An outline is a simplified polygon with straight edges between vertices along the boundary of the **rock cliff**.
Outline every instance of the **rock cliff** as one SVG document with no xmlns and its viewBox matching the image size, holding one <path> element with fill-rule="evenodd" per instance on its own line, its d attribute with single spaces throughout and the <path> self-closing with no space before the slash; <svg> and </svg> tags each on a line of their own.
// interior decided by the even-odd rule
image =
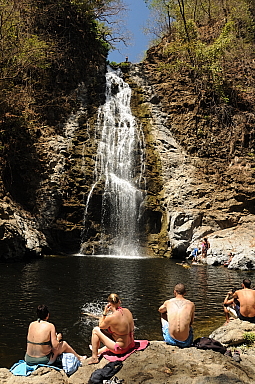
<svg viewBox="0 0 255 384">
<path fill-rule="evenodd" d="M 227 260 L 230 250 L 235 256 L 229 268 L 253 268 L 254 250 L 254 172 L 255 162 L 252 153 L 254 145 L 251 121 L 254 117 L 253 109 L 242 110 L 235 108 L 225 111 L 231 122 L 223 121 L 221 112 L 213 110 L 208 103 L 201 99 L 187 73 L 181 73 L 174 78 L 166 72 L 157 70 L 163 59 L 161 55 L 162 45 L 150 50 L 144 63 L 132 68 L 128 77 L 135 95 L 134 99 L 140 102 L 133 106 L 135 113 L 145 127 L 150 127 L 151 141 L 153 145 L 153 156 L 158 158 L 160 179 L 162 188 L 154 194 L 162 218 L 161 231 L 167 232 L 168 244 L 163 236 L 163 243 L 157 238 L 155 247 L 160 254 L 179 256 L 183 255 L 197 245 L 205 235 L 209 237 L 211 245 L 210 256 L 221 258 L 221 262 Z M 152 152 L 148 151 L 148 159 Z M 245 132 L 249 132 L 246 136 L 244 141 Z"/>
<path fill-rule="evenodd" d="M 209 237 L 211 248 L 207 263 L 216 264 L 227 259 L 227 254 L 231 251 L 235 256 L 229 268 L 254 269 L 255 236 L 254 181 L 255 172 L 254 116 L 254 61 L 249 63 L 249 70 L 245 80 L 240 76 L 237 64 L 229 68 L 226 75 L 234 85 L 232 91 L 233 98 L 227 103 L 216 101 L 210 89 L 198 89 L 189 70 L 171 73 L 161 65 L 165 60 L 169 64 L 171 57 L 166 59 L 164 52 L 169 43 L 166 37 L 159 45 L 150 49 L 143 63 L 126 66 L 123 76 L 132 89 L 132 110 L 144 133 L 146 158 L 146 196 L 144 200 L 140 241 L 149 255 L 182 258 L 205 236 Z M 89 59 L 85 57 L 87 72 L 82 74 L 79 65 L 79 76 L 65 92 L 67 99 L 63 107 L 63 113 L 54 114 L 54 103 L 47 111 L 41 120 L 32 123 L 22 134 L 15 129 L 12 134 L 20 136 L 20 148 L 13 148 L 3 162 L 0 189 L 0 240 L 1 244 L 0 259 L 5 260 L 30 256 L 40 256 L 48 252 L 78 253 L 80 249 L 82 235 L 86 232 L 86 244 L 83 248 L 85 253 L 99 252 L 102 193 L 102 185 L 97 185 L 93 193 L 90 210 L 90 218 L 84 229 L 84 217 L 85 205 L 93 183 L 96 150 L 98 143 L 95 130 L 98 106 L 104 102 L 105 78 L 105 57 L 99 53 L 93 56 L 91 52 Z M 249 93 L 242 88 L 244 81 L 249 81 Z"/>
</svg>

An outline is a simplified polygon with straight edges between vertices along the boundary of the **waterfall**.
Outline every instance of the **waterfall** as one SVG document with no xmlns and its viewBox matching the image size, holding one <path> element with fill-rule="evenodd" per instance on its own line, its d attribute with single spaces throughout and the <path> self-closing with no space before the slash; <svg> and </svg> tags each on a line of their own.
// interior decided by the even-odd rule
<svg viewBox="0 0 255 384">
<path fill-rule="evenodd" d="M 102 250 L 110 254 L 121 255 L 137 255 L 139 252 L 139 210 L 144 197 L 141 188 L 141 184 L 145 190 L 145 179 L 143 174 L 145 161 L 144 138 L 135 118 L 132 114 L 130 105 L 131 95 L 131 89 L 127 83 L 121 78 L 121 73 L 108 68 L 106 76 L 105 104 L 99 107 L 98 112 L 95 135 L 98 140 L 98 147 L 95 161 L 94 178 L 94 182 L 87 197 L 84 221 L 88 220 L 88 213 L 94 191 L 98 184 L 103 184 L 101 210 L 101 221 L 100 225 L 101 229 L 100 240 Z M 89 241 L 86 238 L 82 241 Z"/>
</svg>

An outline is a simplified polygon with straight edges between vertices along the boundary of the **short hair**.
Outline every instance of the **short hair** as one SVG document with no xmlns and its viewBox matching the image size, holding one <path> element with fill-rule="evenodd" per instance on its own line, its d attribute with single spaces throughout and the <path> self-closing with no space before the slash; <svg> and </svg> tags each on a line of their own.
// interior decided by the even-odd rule
<svg viewBox="0 0 255 384">
<path fill-rule="evenodd" d="M 120 302 L 120 299 L 118 295 L 114 293 L 111 293 L 108 297 L 107 301 L 111 303 L 116 304 Z"/>
<path fill-rule="evenodd" d="M 250 288 L 251 284 L 251 280 L 249 279 L 245 279 L 243 280 L 243 284 L 246 288 Z"/>
<path fill-rule="evenodd" d="M 180 283 L 177 283 L 174 288 L 174 292 L 175 291 L 179 294 L 184 295 L 186 293 L 186 289 L 184 284 Z"/>
<path fill-rule="evenodd" d="M 44 304 L 42 304 L 37 307 L 37 315 L 38 319 L 43 320 L 45 320 L 49 313 L 48 307 Z"/>
</svg>

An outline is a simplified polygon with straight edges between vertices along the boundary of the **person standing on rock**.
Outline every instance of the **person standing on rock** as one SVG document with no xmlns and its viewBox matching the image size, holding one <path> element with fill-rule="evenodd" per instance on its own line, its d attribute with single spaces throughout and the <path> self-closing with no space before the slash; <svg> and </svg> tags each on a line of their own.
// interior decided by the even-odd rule
<svg viewBox="0 0 255 384">
<path fill-rule="evenodd" d="M 233 298 L 237 298 L 239 300 L 240 304 L 240 311 L 239 316 L 238 316 L 240 320 L 247 321 L 253 323 L 255 323 L 255 290 L 251 289 L 251 280 L 249 279 L 244 279 L 242 285 L 243 289 L 235 291 L 233 294 Z"/>
<path fill-rule="evenodd" d="M 193 333 L 192 326 L 194 319 L 195 310 L 195 306 L 193 302 L 184 298 L 186 291 L 184 284 L 178 283 L 174 288 L 174 298 L 167 300 L 160 306 L 158 310 L 161 314 L 162 331 L 164 339 L 166 343 L 171 345 L 181 347 L 181 348 L 188 347 L 192 344 L 193 340 Z"/>
<path fill-rule="evenodd" d="M 202 242 L 201 246 L 202 250 L 202 257 L 205 258 L 207 257 L 207 253 L 210 247 L 210 243 L 209 243 L 207 238 L 205 237 Z"/>
</svg>

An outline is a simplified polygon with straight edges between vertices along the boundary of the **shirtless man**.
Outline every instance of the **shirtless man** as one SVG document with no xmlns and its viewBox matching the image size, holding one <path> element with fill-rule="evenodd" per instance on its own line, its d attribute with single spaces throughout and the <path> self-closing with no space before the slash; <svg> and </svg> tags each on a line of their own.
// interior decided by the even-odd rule
<svg viewBox="0 0 255 384">
<path fill-rule="evenodd" d="M 176 346 L 183 348 L 188 347 L 192 344 L 193 340 L 193 332 L 191 326 L 194 320 L 195 307 L 194 303 L 184 298 L 186 292 L 185 287 L 182 283 L 178 283 L 174 288 L 174 296 L 176 297 L 165 301 L 163 305 L 160 306 L 158 310 L 162 315 L 161 319 L 162 325 L 162 331 L 165 342 L 168 344 Z"/>
<path fill-rule="evenodd" d="M 92 332 L 91 345 L 92 353 L 92 357 L 88 360 L 88 364 L 97 364 L 99 360 L 98 356 L 102 353 L 109 350 L 115 354 L 122 354 L 128 351 L 135 346 L 134 339 L 134 322 L 132 314 L 127 308 L 121 307 L 121 301 L 118 295 L 113 293 L 108 296 L 108 304 L 106 305 L 102 315 L 99 319 L 99 326 L 95 327 Z M 105 345 L 99 349 L 101 342 Z"/>
<path fill-rule="evenodd" d="M 238 290 L 233 294 L 233 298 L 237 298 L 239 300 L 240 304 L 240 310 L 239 319 L 244 321 L 248 321 L 252 323 L 255 323 L 255 291 L 249 287 L 251 287 L 251 281 L 248 279 L 244 279 L 242 285 L 243 289 L 239 290 Z"/>
</svg>

